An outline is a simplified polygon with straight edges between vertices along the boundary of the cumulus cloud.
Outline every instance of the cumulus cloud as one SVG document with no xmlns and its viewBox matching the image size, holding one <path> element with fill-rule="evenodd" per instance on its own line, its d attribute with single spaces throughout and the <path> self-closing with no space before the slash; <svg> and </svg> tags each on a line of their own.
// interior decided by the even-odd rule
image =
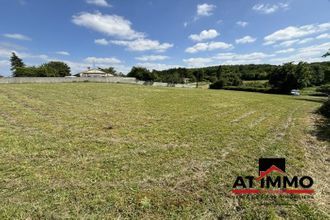
<svg viewBox="0 0 330 220">
<path fill-rule="evenodd" d="M 197 16 L 201 17 L 202 16 L 210 16 L 212 15 L 214 10 L 217 7 L 214 5 L 205 3 L 203 4 L 198 4 L 197 7 Z"/>
<path fill-rule="evenodd" d="M 319 44 L 312 45 L 307 47 L 304 47 L 297 49 L 293 55 L 284 57 L 278 57 L 270 59 L 270 62 L 275 64 L 279 64 L 287 62 L 298 62 L 302 61 L 309 62 L 316 62 L 325 61 L 325 58 L 321 58 L 325 51 L 325 48 L 330 48 L 330 42 L 327 43 Z"/>
<path fill-rule="evenodd" d="M 8 34 L 3 34 L 4 37 L 13 39 L 17 40 L 21 40 L 30 41 L 31 39 L 31 38 L 22 34 L 18 34 L 16 33 L 12 34 L 6 33 Z"/>
<path fill-rule="evenodd" d="M 275 53 L 279 54 L 283 54 L 293 52 L 296 50 L 293 48 L 289 48 L 287 49 L 286 49 L 275 51 Z"/>
<path fill-rule="evenodd" d="M 234 45 L 223 42 L 207 42 L 205 43 L 198 43 L 193 46 L 186 49 L 185 51 L 188 53 L 194 53 L 202 51 L 210 51 L 218 49 L 232 49 Z"/>
<path fill-rule="evenodd" d="M 94 40 L 95 45 L 96 44 L 103 45 L 109 45 L 109 41 L 107 41 L 107 40 L 103 38 L 104 39 L 98 39 Z"/>
<path fill-rule="evenodd" d="M 143 67 L 144 67 L 150 70 L 164 70 L 172 68 L 177 68 L 180 66 L 178 65 L 170 64 L 156 63 L 144 62 L 142 63 L 137 63 L 136 66 Z"/>
<path fill-rule="evenodd" d="M 214 57 L 217 59 L 222 60 L 243 61 L 245 61 L 241 63 L 249 63 L 252 59 L 253 61 L 256 60 L 260 61 L 263 59 L 274 56 L 275 55 L 267 54 L 266 54 L 262 52 L 255 52 L 251 53 L 244 54 L 230 53 L 221 53 Z"/>
<path fill-rule="evenodd" d="M 210 30 L 204 30 L 198 34 L 193 34 L 189 36 L 190 39 L 194 41 L 201 41 L 209 39 L 212 39 L 220 35 L 217 31 L 213 29 L 208 29 Z"/>
<path fill-rule="evenodd" d="M 275 12 L 279 10 L 287 10 L 289 8 L 289 4 L 287 3 L 268 4 L 261 4 L 263 3 L 254 5 L 252 9 L 255 11 L 265 14 L 270 14 Z"/>
<path fill-rule="evenodd" d="M 236 24 L 242 27 L 246 27 L 248 24 L 248 22 L 242 21 L 237 21 Z"/>
<path fill-rule="evenodd" d="M 69 52 L 65 51 L 57 51 L 56 54 L 61 55 L 68 56 L 71 54 Z"/>
<path fill-rule="evenodd" d="M 0 57 L 5 58 L 9 58 L 11 56 L 12 50 L 8 49 L 9 48 L 1 47 L 0 45 Z"/>
<path fill-rule="evenodd" d="M 122 62 L 118 59 L 113 57 L 100 58 L 96 57 L 88 57 L 84 59 L 85 62 L 91 64 L 119 64 Z"/>
<path fill-rule="evenodd" d="M 103 7 L 111 7 L 111 5 L 105 0 L 86 0 L 86 3 L 95 5 Z"/>
<path fill-rule="evenodd" d="M 134 59 L 145 62 L 156 61 L 160 61 L 165 60 L 170 58 L 168 56 L 160 55 L 149 55 L 147 56 L 134 57 L 136 58 Z"/>
<path fill-rule="evenodd" d="M 159 52 L 163 52 L 172 47 L 173 47 L 173 44 L 167 43 L 160 43 L 159 41 L 155 40 L 145 39 L 142 38 L 131 41 L 119 40 L 114 40 L 110 41 L 111 43 L 117 45 L 124 46 L 128 49 L 126 50 L 135 51 L 144 51 L 153 50 Z"/>
<path fill-rule="evenodd" d="M 330 30 L 330 22 L 326 23 L 318 24 L 312 24 L 301 26 L 290 26 L 280 30 L 276 31 L 271 34 L 264 37 L 265 45 L 268 45 L 273 44 L 279 41 L 282 41 L 296 39 L 298 38 L 323 32 Z"/>
<path fill-rule="evenodd" d="M 252 43 L 256 41 L 256 38 L 254 38 L 250 36 L 244 36 L 243 38 L 237 39 L 235 40 L 236 44 L 243 44 Z"/>
<path fill-rule="evenodd" d="M 326 34 L 322 34 L 316 37 L 316 39 L 330 39 L 330 34 L 328 33 L 324 33 Z"/>
<path fill-rule="evenodd" d="M 224 64 L 230 65 L 237 64 L 243 64 L 260 63 L 264 63 L 266 58 L 269 58 L 275 56 L 273 55 L 267 54 L 260 52 L 254 52 L 252 53 L 243 54 L 231 53 L 220 53 L 212 57 L 198 57 L 185 59 L 183 60 L 187 65 L 192 67 L 205 66 Z"/>
<path fill-rule="evenodd" d="M 114 15 L 104 15 L 99 12 L 93 13 L 88 13 L 84 12 L 80 14 L 73 16 L 72 22 L 78 26 L 82 26 L 87 28 L 107 35 L 113 37 L 119 38 L 119 40 L 115 40 L 109 41 L 105 39 L 98 39 L 94 40 L 95 43 L 101 45 L 116 44 L 114 45 L 126 46 L 127 50 L 134 51 L 143 51 L 152 50 L 162 52 L 174 46 L 173 44 L 167 43 L 161 43 L 156 40 L 145 39 L 145 33 L 137 32 L 131 28 L 131 22 L 120 16 Z"/>
<path fill-rule="evenodd" d="M 136 32 L 136 31 L 132 29 L 131 25 L 132 25 L 130 21 L 120 16 L 114 15 L 104 15 L 100 12 L 90 13 L 84 12 L 77 15 L 73 15 L 72 22 L 77 25 L 105 34 L 109 36 L 125 39 L 132 39 L 141 38 L 145 36 L 145 34 L 140 32 Z"/>
<path fill-rule="evenodd" d="M 203 67 L 211 65 L 214 63 L 214 59 L 212 57 L 210 58 L 206 58 L 196 57 L 198 58 L 193 58 L 183 59 L 183 63 L 184 61 L 188 66 L 189 67 Z"/>
<path fill-rule="evenodd" d="M 304 44 L 310 42 L 314 40 L 314 38 L 307 38 L 300 40 L 296 43 L 300 44 Z"/>
</svg>

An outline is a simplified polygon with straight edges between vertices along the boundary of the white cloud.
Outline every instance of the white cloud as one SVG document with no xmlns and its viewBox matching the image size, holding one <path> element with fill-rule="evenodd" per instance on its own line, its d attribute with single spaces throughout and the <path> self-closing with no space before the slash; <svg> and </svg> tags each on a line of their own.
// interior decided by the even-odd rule
<svg viewBox="0 0 330 220">
<path fill-rule="evenodd" d="M 329 60 L 329 59 L 322 58 L 322 56 L 325 52 L 327 48 L 330 48 L 330 42 L 327 43 L 319 44 L 312 45 L 310 46 L 297 49 L 293 55 L 285 57 L 279 57 L 273 58 L 269 61 L 272 63 L 279 64 L 287 62 L 297 62 L 301 61 L 310 62 L 317 62 Z"/>
<path fill-rule="evenodd" d="M 188 22 L 184 22 L 183 25 L 185 27 L 189 26 L 188 25 Z"/>
<path fill-rule="evenodd" d="M 196 57 L 198 58 L 193 58 L 183 59 L 183 63 L 184 61 L 188 66 L 189 67 L 203 67 L 208 66 L 213 64 L 214 62 L 213 58 L 206 58 Z"/>
<path fill-rule="evenodd" d="M 11 50 L 7 48 L 1 47 L 0 45 L 0 57 L 5 58 L 9 58 L 11 56 L 12 50 Z"/>
<path fill-rule="evenodd" d="M 94 40 L 95 45 L 96 44 L 103 45 L 108 45 L 109 44 L 109 40 L 108 42 L 107 40 L 103 38 L 104 39 L 98 39 Z"/>
<path fill-rule="evenodd" d="M 280 54 L 288 53 L 293 52 L 296 50 L 293 48 L 289 48 L 287 49 L 286 49 L 275 51 L 275 53 Z"/>
<path fill-rule="evenodd" d="M 207 42 L 205 43 L 198 43 L 193 46 L 186 49 L 185 51 L 189 53 L 195 53 L 201 51 L 209 51 L 217 49 L 232 49 L 234 45 L 222 42 Z"/>
<path fill-rule="evenodd" d="M 300 44 L 304 44 L 310 42 L 314 40 L 314 38 L 307 38 L 300 40 L 296 43 Z"/>
<path fill-rule="evenodd" d="M 289 47 L 298 42 L 300 41 L 297 39 L 296 40 L 292 40 L 284 41 L 277 45 L 274 46 L 288 47 Z"/>
<path fill-rule="evenodd" d="M 330 39 L 330 34 L 328 33 L 324 33 L 326 34 L 322 34 L 316 37 L 316 39 Z"/>
<path fill-rule="evenodd" d="M 222 60 L 243 60 L 247 61 L 252 60 L 261 60 L 270 57 L 274 56 L 275 55 L 266 54 L 262 52 L 255 52 L 246 54 L 226 53 L 221 53 L 214 57 L 217 59 Z"/>
<path fill-rule="evenodd" d="M 32 39 L 29 37 L 21 34 L 13 33 L 15 34 L 10 34 L 8 33 L 3 35 L 4 37 L 13 39 L 18 40 L 24 40 L 29 41 Z"/>
<path fill-rule="evenodd" d="M 57 54 L 67 56 L 71 55 L 70 54 L 69 52 L 65 51 L 59 51 L 55 53 Z"/>
<path fill-rule="evenodd" d="M 145 56 L 135 57 L 135 59 L 141 61 L 145 62 L 156 61 L 160 61 L 165 60 L 170 58 L 168 56 L 160 55 L 148 55 L 150 56 Z"/>
<path fill-rule="evenodd" d="M 270 14 L 275 12 L 281 9 L 283 10 L 287 10 L 289 8 L 289 4 L 287 3 L 268 4 L 261 4 L 263 3 L 254 5 L 252 9 L 258 12 L 265 14 Z"/>
<path fill-rule="evenodd" d="M 265 44 L 266 45 L 267 45 L 273 44 L 279 41 L 291 40 L 294 39 L 306 36 L 323 32 L 330 30 L 330 22 L 326 23 L 318 24 L 313 24 L 301 26 L 290 26 L 283 29 L 281 29 L 269 35 L 264 38 Z"/>
<path fill-rule="evenodd" d="M 92 4 L 103 7 L 111 7 L 111 5 L 105 0 L 86 0 L 86 3 L 91 4 Z"/>
<path fill-rule="evenodd" d="M 212 39 L 220 35 L 217 31 L 213 29 L 208 29 L 210 30 L 204 30 L 198 34 L 193 34 L 189 36 L 190 39 L 194 41 L 202 41 L 208 39 Z"/>
<path fill-rule="evenodd" d="M 122 62 L 118 59 L 113 57 L 102 58 L 92 57 L 88 57 L 84 59 L 85 62 L 91 64 L 119 64 Z"/>
<path fill-rule="evenodd" d="M 237 21 L 236 24 L 242 27 L 246 27 L 248 24 L 248 22 L 242 21 Z"/>
<path fill-rule="evenodd" d="M 150 70 L 164 70 L 172 68 L 177 68 L 181 66 L 177 65 L 167 64 L 157 63 L 153 63 L 145 62 L 143 63 L 137 63 L 136 66 L 144 67 Z"/>
<path fill-rule="evenodd" d="M 245 37 L 238 39 L 235 40 L 236 44 L 243 44 L 252 43 L 256 41 L 256 40 L 257 39 L 250 36 L 245 36 Z"/>
<path fill-rule="evenodd" d="M 117 45 L 124 46 L 128 49 L 126 50 L 135 51 L 144 51 L 153 50 L 159 52 L 163 52 L 172 47 L 173 47 L 173 44 L 167 43 L 160 43 L 160 42 L 156 40 L 144 39 L 140 38 L 142 39 L 137 39 L 132 41 L 116 40 L 111 41 L 111 43 Z"/>
<path fill-rule="evenodd" d="M 198 4 L 197 7 L 197 16 L 211 16 L 213 14 L 213 10 L 217 7 L 214 5 L 205 3 L 203 4 Z"/>
<path fill-rule="evenodd" d="M 11 65 L 9 64 L 11 63 L 7 60 L 0 60 L 0 67 L 7 66 Z"/>
<path fill-rule="evenodd" d="M 227 53 L 220 53 L 212 57 L 199 57 L 184 59 L 183 61 L 189 65 L 187 66 L 193 67 L 206 66 L 224 64 L 228 65 L 241 64 L 261 63 L 265 63 L 265 59 L 268 58 L 275 56 L 273 55 L 267 54 L 260 52 L 254 52 L 252 53 L 245 54 Z"/>
<path fill-rule="evenodd" d="M 76 25 L 85 27 L 92 30 L 105 34 L 109 36 L 116 37 L 124 39 L 133 39 L 145 37 L 144 33 L 137 32 L 131 28 L 131 22 L 120 16 L 114 15 L 104 15 L 100 12 L 90 13 L 84 12 L 73 16 L 72 21 Z"/>
</svg>

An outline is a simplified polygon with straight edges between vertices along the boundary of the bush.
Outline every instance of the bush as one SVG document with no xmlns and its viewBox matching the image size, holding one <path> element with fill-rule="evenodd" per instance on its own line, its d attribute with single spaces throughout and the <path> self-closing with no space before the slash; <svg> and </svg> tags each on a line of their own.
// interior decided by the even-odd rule
<svg viewBox="0 0 330 220">
<path fill-rule="evenodd" d="M 209 85 L 209 89 L 222 89 L 223 88 L 225 84 L 224 80 L 219 80 Z"/>
<path fill-rule="evenodd" d="M 242 85 L 242 81 L 238 75 L 234 74 L 230 74 L 223 76 L 217 81 L 211 84 L 210 84 L 209 88 L 212 89 L 221 89 L 226 86 L 238 86 Z"/>
<path fill-rule="evenodd" d="M 244 82 L 242 86 L 246 87 L 259 88 L 267 88 L 269 87 L 269 83 L 264 81 L 246 81 L 248 82 Z"/>
<path fill-rule="evenodd" d="M 329 118 L 330 118 L 330 99 L 328 99 L 321 107 L 319 110 L 321 114 Z"/>
<path fill-rule="evenodd" d="M 222 89 L 229 90 L 244 91 L 251 92 L 270 93 L 277 93 L 279 92 L 270 88 L 259 88 L 255 87 L 239 86 L 224 86 L 226 87 L 222 87 L 224 88 Z"/>
<path fill-rule="evenodd" d="M 330 95 L 330 84 L 325 84 L 327 85 L 324 85 L 318 88 L 316 91 L 329 95 Z"/>
</svg>

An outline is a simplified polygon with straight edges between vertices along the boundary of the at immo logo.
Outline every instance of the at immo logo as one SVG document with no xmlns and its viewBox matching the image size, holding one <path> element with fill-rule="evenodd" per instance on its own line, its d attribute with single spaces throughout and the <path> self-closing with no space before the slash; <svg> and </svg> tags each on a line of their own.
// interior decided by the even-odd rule
<svg viewBox="0 0 330 220">
<path fill-rule="evenodd" d="M 237 195 L 244 194 L 313 194 L 315 190 L 311 189 L 314 182 L 310 176 L 302 176 L 300 177 L 296 176 L 290 177 L 286 175 L 285 170 L 286 166 L 285 162 L 285 158 L 259 158 L 259 177 L 249 176 L 238 176 L 235 181 L 233 186 L 232 193 Z"/>
</svg>

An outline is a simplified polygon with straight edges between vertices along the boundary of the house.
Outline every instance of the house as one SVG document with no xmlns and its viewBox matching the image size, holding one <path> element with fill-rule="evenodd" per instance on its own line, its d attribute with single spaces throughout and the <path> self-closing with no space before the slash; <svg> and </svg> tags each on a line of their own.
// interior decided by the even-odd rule
<svg viewBox="0 0 330 220">
<path fill-rule="evenodd" d="M 84 71 L 80 73 L 79 72 L 80 77 L 110 77 L 114 76 L 114 75 L 107 73 L 99 69 L 94 69 L 88 68 L 88 70 Z"/>
</svg>

